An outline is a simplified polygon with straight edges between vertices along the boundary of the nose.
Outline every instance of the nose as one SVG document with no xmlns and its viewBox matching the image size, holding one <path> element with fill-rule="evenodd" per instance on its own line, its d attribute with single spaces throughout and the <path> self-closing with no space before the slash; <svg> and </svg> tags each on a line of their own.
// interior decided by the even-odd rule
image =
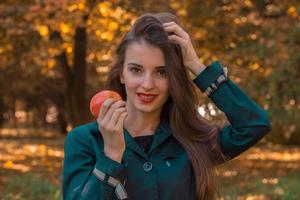
<svg viewBox="0 0 300 200">
<path fill-rule="evenodd" d="M 141 86 L 145 89 L 150 89 L 154 87 L 154 78 L 150 75 L 145 75 L 142 81 Z"/>
</svg>

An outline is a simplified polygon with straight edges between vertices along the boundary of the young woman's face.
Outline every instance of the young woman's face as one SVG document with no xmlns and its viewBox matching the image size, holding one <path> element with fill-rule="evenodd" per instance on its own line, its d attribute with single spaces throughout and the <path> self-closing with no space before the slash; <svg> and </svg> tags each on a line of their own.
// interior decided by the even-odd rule
<svg viewBox="0 0 300 200">
<path fill-rule="evenodd" d="M 169 96 L 168 80 L 166 74 L 166 68 L 163 54 L 160 48 L 153 46 L 142 40 L 141 42 L 134 42 L 129 45 L 126 50 L 124 63 L 122 75 L 120 78 L 122 83 L 125 83 L 125 87 L 127 95 L 127 100 L 128 106 L 132 109 L 136 111 L 145 112 L 160 112 L 164 104 L 167 100 Z"/>
</svg>

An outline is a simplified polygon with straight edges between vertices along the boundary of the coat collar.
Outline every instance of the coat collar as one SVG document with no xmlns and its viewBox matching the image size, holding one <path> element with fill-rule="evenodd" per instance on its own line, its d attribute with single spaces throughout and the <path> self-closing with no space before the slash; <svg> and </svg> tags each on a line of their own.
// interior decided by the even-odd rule
<svg viewBox="0 0 300 200">
<path fill-rule="evenodd" d="M 171 130 L 168 123 L 164 122 L 160 122 L 156 129 L 155 130 L 154 138 L 148 153 L 149 156 L 155 149 L 157 147 L 164 142 L 167 138 L 171 136 Z M 135 140 L 125 128 L 123 126 L 123 132 L 125 140 L 126 146 L 126 150 L 130 149 L 131 150 L 142 157 L 148 159 L 146 154 L 142 150 L 139 146 L 135 141 Z M 98 128 L 97 122 L 94 122 L 90 123 L 91 127 L 90 128 L 92 133 L 101 135 Z"/>
<path fill-rule="evenodd" d="M 154 149 L 162 143 L 169 137 L 171 136 L 171 132 L 170 128 L 167 123 L 163 122 L 160 122 L 158 126 L 155 130 L 154 138 L 148 153 L 148 155 L 150 155 Z M 126 129 L 127 128 L 123 128 L 124 132 L 125 140 L 126 144 L 126 148 L 130 149 L 136 153 L 144 158 L 147 158 L 147 155 L 146 155 L 135 141 L 135 140 Z"/>
</svg>

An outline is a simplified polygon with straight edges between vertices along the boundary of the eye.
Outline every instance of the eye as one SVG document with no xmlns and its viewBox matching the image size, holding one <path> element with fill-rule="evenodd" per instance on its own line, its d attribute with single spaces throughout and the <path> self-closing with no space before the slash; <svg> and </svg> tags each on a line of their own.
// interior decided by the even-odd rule
<svg viewBox="0 0 300 200">
<path fill-rule="evenodd" d="M 166 70 L 158 70 L 159 75 L 165 77 L 166 77 Z"/>
<path fill-rule="evenodd" d="M 134 73 L 136 73 L 140 72 L 140 69 L 139 69 L 135 67 L 132 67 L 128 69 L 130 70 L 130 71 Z"/>
</svg>

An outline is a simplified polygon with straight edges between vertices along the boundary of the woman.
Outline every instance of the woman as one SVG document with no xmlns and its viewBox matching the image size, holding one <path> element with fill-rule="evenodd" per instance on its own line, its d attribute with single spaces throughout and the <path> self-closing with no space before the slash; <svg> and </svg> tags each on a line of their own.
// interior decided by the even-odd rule
<svg viewBox="0 0 300 200">
<path fill-rule="evenodd" d="M 199 199 L 213 199 L 217 193 L 213 167 L 235 157 L 259 141 L 270 129 L 270 125 L 267 113 L 238 88 L 227 76 L 220 63 L 216 61 L 207 67 L 200 63 L 188 34 L 180 27 L 176 17 L 169 13 L 159 13 L 157 14 L 144 14 L 137 19 L 132 28 L 124 37 L 116 52 L 116 59 L 109 74 L 106 89 L 117 91 L 125 101 L 118 101 L 111 99 L 106 100 L 100 110 L 97 121 L 73 129 L 68 135 L 65 141 L 65 155 L 63 175 L 63 193 L 64 199 L 142 199 L 178 200 Z M 200 116 L 197 110 L 197 99 L 195 86 L 211 98 L 217 107 L 225 113 L 231 125 L 220 129 Z M 197 76 L 191 81 L 188 75 L 189 70 Z"/>
</svg>

